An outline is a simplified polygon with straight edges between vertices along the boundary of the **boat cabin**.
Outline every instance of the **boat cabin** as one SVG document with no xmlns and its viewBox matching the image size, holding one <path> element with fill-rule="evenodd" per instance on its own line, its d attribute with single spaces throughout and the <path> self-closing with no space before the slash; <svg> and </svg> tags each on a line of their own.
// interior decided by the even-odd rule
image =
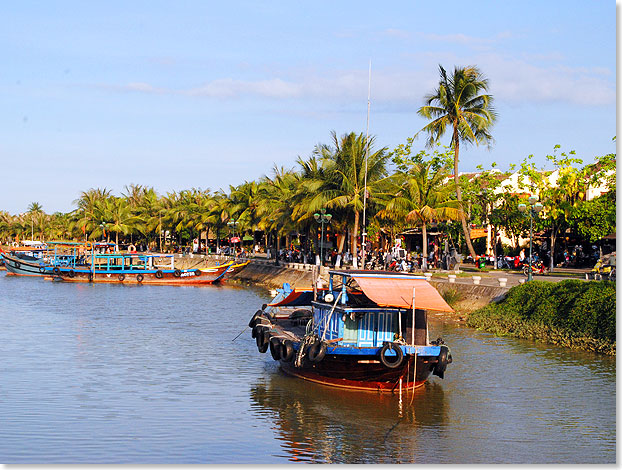
<svg viewBox="0 0 622 470">
<path fill-rule="evenodd" d="M 352 271 L 329 271 L 329 288 L 314 293 L 310 291 L 295 291 L 284 292 L 281 298 L 269 305 L 276 306 L 294 306 L 311 305 L 314 331 L 318 337 L 336 346 L 359 348 L 375 348 L 382 347 L 384 343 L 397 341 L 414 346 L 429 346 L 427 310 L 453 311 L 432 285 L 428 283 L 424 276 L 415 276 L 392 272 Z"/>
</svg>

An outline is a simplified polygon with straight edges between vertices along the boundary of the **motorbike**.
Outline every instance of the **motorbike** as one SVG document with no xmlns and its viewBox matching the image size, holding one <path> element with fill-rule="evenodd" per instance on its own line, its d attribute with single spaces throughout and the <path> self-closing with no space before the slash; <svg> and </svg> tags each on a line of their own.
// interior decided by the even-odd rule
<svg viewBox="0 0 622 470">
<path fill-rule="evenodd" d="M 547 268 L 542 261 L 534 261 L 536 262 L 532 262 L 531 269 L 532 276 L 533 275 L 538 274 L 547 275 L 549 272 L 548 266 Z M 528 262 L 524 265 L 523 270 L 523 274 L 526 276 L 530 275 L 529 274 L 529 266 Z"/>
<path fill-rule="evenodd" d="M 592 269 L 591 272 L 586 274 L 586 278 L 589 279 L 602 280 L 604 277 L 610 280 L 615 281 L 616 275 L 614 266 L 608 264 L 604 264 L 604 260 L 599 259 Z"/>
<path fill-rule="evenodd" d="M 497 258 L 497 268 L 500 269 L 511 269 L 511 267 L 505 257 L 501 255 L 500 254 Z"/>
</svg>

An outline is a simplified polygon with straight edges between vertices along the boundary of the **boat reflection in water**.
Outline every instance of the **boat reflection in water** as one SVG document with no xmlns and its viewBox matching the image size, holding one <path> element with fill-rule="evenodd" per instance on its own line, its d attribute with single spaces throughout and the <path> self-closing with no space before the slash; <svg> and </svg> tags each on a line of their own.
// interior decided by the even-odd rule
<svg viewBox="0 0 622 470">
<path fill-rule="evenodd" d="M 424 386 L 396 395 L 342 390 L 298 380 L 280 373 L 274 373 L 267 384 L 255 385 L 250 392 L 252 407 L 269 416 L 276 426 L 276 434 L 281 441 L 288 460 L 295 462 L 326 463 L 426 463 L 443 460 L 443 449 L 448 439 L 446 401 L 442 385 L 430 380 Z"/>
</svg>

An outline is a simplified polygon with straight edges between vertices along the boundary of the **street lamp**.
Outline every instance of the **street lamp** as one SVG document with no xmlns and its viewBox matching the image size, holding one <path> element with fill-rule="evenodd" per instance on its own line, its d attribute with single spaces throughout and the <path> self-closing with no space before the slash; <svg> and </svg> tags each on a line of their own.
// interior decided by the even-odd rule
<svg viewBox="0 0 622 470">
<path fill-rule="evenodd" d="M 538 200 L 537 196 L 530 196 L 528 200 L 529 204 L 530 228 L 529 258 L 529 262 L 528 281 L 533 280 L 532 271 L 532 250 L 533 228 L 533 220 L 534 216 L 537 217 L 539 212 L 543 209 L 543 205 L 541 203 L 537 202 Z M 522 203 L 517 206 L 520 212 L 524 213 L 528 210 L 527 205 Z"/>
<path fill-rule="evenodd" d="M 326 209 L 320 209 L 320 214 L 316 213 L 314 215 L 315 221 L 321 224 L 321 230 L 320 253 L 320 266 L 323 266 L 323 254 L 324 232 L 324 223 L 330 223 L 332 216 L 331 214 L 326 214 Z"/>
</svg>

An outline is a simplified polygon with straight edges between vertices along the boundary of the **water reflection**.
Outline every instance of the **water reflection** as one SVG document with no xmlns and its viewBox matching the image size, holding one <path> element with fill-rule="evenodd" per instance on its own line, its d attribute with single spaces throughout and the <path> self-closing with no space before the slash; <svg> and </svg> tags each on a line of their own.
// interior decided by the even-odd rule
<svg viewBox="0 0 622 470">
<path fill-rule="evenodd" d="M 442 385 L 430 382 L 413 392 L 394 395 L 344 391 L 286 376 L 279 370 L 270 376 L 267 384 L 257 384 L 249 391 L 253 406 L 270 415 L 273 419 L 275 431 L 289 460 L 317 463 L 413 463 L 418 461 L 417 456 L 430 453 L 430 442 L 441 442 L 444 434 L 443 429 L 447 420 L 447 405 Z"/>
</svg>

